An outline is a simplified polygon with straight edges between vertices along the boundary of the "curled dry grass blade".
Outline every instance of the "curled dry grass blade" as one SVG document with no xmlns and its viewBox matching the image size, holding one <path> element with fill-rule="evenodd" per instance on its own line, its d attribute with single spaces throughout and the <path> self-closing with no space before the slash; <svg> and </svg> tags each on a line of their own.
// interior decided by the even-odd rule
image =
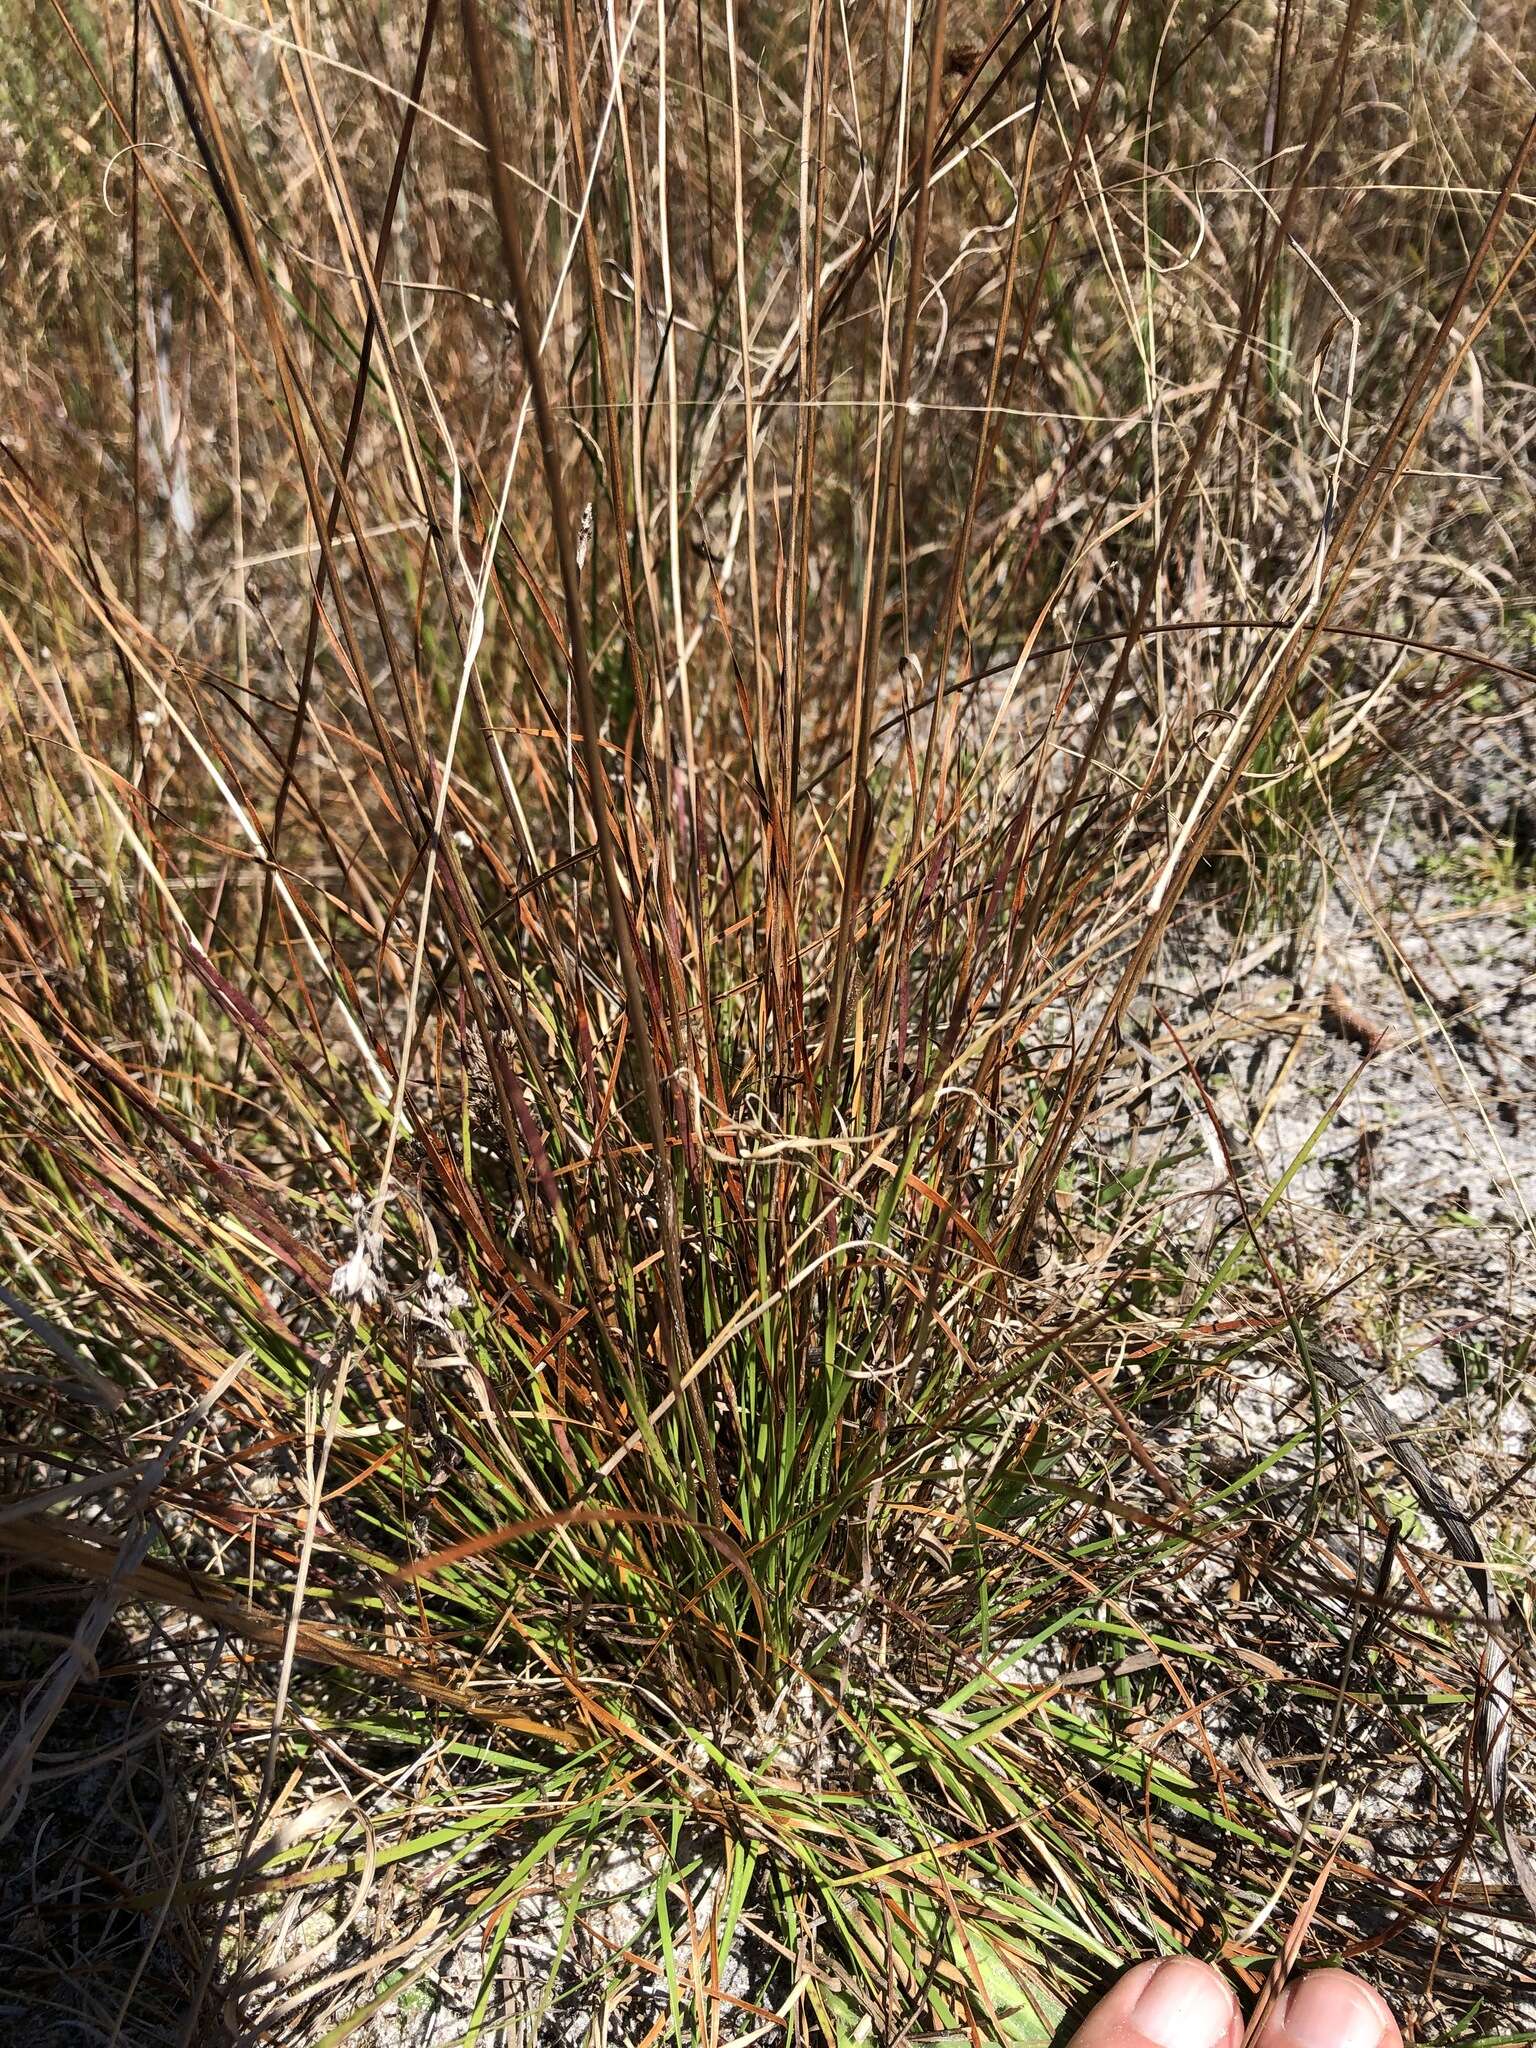
<svg viewBox="0 0 1536 2048">
<path fill-rule="evenodd" d="M 113 1908 L 203 1931 L 186 1971 L 189 2038 L 232 2011 L 246 2040 L 336 2043 L 458 1988 L 463 2040 L 1035 2041 L 1121 1960 L 1175 1943 L 1225 1958 L 1252 1989 L 1278 1957 L 1368 1953 L 1423 2024 L 1510 2039 L 1520 1990 L 1508 1935 L 1530 1908 L 1490 1873 L 1520 1802 L 1484 1787 L 1488 1623 L 1430 1530 L 1399 1522 L 1389 1445 L 1357 1471 L 1340 1388 L 1310 1355 L 1328 1312 L 1224 1138 L 1234 1233 L 1196 1243 L 1178 1221 L 1179 1158 L 1116 1150 L 1156 1085 L 1200 1066 L 1144 985 L 1190 904 L 1249 928 L 1311 914 L 1321 846 L 1475 688 L 1531 683 L 1514 640 L 1468 630 L 1437 590 L 1527 515 L 1518 489 L 1474 512 L 1445 449 L 1448 408 L 1472 377 L 1491 474 L 1529 393 L 1530 113 L 1498 8 L 1479 15 L 1462 96 L 1435 10 L 1010 7 L 504 11 L 49 1 L 4 59 L 14 128 L 0 511 L 5 761 L 0 1017 L 10 1490 L 0 1549 L 31 1573 L 92 1583 L 91 1644 L 120 1615 L 205 1775 L 204 1837 Z M 1261 1723 L 1329 1773 L 1422 1769 L 1435 1819 L 1406 1864 L 1251 1763 Z M 1238 1373 L 1299 1373 L 1311 1408 L 1250 1458 L 1213 1457 L 1201 1423 Z M 36 1692 L 30 1767 L 76 1667 Z"/>
</svg>

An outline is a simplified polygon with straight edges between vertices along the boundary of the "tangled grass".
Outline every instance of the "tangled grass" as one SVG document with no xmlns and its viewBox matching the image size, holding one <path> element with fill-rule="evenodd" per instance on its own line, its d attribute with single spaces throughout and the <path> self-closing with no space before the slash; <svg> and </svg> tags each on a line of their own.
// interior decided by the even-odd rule
<svg viewBox="0 0 1536 2048">
<path fill-rule="evenodd" d="M 49 0 L 7 48 L 9 349 L 0 472 L 5 777 L 0 1024 L 9 1495 L 0 1523 L 22 1621 L 84 1582 L 60 1652 L 23 1666 L 3 1787 L 23 1836 L 28 1780 L 117 1630 L 184 1756 L 195 1809 L 126 1848 L 95 1920 L 33 1934 L 48 1999 L 115 2041 L 386 2041 L 1039 2041 L 1123 1959 L 1174 1944 L 1223 1957 L 1252 1989 L 1304 1955 L 1372 1955 L 1418 2027 L 1472 2042 L 1518 2036 L 1527 1903 L 1495 1869 L 1520 1796 L 1489 1780 L 1490 1630 L 1431 1526 L 1403 1521 L 1389 1445 L 1353 1457 L 1342 1391 L 1315 1357 L 1327 1314 L 1268 1225 L 1282 1185 L 1197 1247 L 1168 1207 L 1179 1159 L 1118 1142 L 1158 1074 L 1198 1071 L 1146 983 L 1191 901 L 1245 934 L 1307 913 L 1335 834 L 1483 692 L 1529 685 L 1508 613 L 1529 521 L 1530 48 L 1520 8 L 1070 5 L 516 10 Z M 1305 1369 L 1311 1403 L 1251 1458 L 1216 1457 L 1203 1419 L 1241 1365 Z M 1316 1790 L 1352 1760 L 1378 1790 L 1406 1760 L 1426 1776 L 1408 1863 L 1375 1854 L 1370 1807 L 1325 1819 Z M 1289 1801 L 1252 1745 L 1299 1754 L 1313 1792 Z"/>
</svg>

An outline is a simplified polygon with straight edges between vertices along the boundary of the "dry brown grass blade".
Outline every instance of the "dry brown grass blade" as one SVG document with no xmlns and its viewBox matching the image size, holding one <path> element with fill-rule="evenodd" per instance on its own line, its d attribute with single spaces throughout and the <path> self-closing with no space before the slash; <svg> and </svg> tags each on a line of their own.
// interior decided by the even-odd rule
<svg viewBox="0 0 1536 2048">
<path fill-rule="evenodd" d="M 295 776 L 309 710 L 326 588 L 327 562 L 323 554 L 314 584 L 298 678 L 293 722 L 267 836 L 270 867 L 265 883 L 252 952 L 251 985 L 259 981 L 273 903 L 272 876 L 280 855 L 284 816 Z M 417 106 L 426 81 L 441 0 L 426 0 L 415 66 L 374 251 L 372 270 L 375 289 L 383 276 L 414 132 Z M 342 509 L 342 485 L 351 467 L 367 395 L 373 350 L 379 326 L 375 302 L 370 298 L 358 355 L 358 366 L 352 402 L 340 450 L 338 475 L 326 516 L 327 541 L 334 544 Z"/>
<path fill-rule="evenodd" d="M 1536 1863 L 1525 1850 L 1510 1804 L 1516 1728 L 1517 1661 L 1511 1638 L 1512 1627 L 1473 1518 L 1453 1501 L 1426 1461 L 1373 1390 L 1360 1367 L 1335 1352 L 1319 1351 L 1316 1360 L 1367 1423 L 1376 1440 L 1393 1454 L 1424 1511 L 1439 1524 L 1449 1548 L 1463 1568 L 1483 1614 L 1484 1638 L 1478 1662 L 1483 1688 L 1478 1717 L 1479 1752 L 1489 1801 L 1512 1870 L 1529 1907 L 1536 1915 Z"/>
<path fill-rule="evenodd" d="M 408 1694 L 477 1722 L 496 1726 L 568 1749 L 580 1748 L 585 1738 L 575 1729 L 549 1723 L 410 1669 L 398 1659 L 364 1649 L 328 1630 L 301 1620 L 294 1627 L 286 1619 L 267 1614 L 204 1576 L 148 1562 L 122 1570 L 122 1552 L 84 1539 L 65 1526 L 42 1519 L 17 1518 L 0 1525 L 0 1551 L 28 1564 L 56 1569 L 95 1584 L 112 1587 L 117 1599 L 139 1601 L 197 1618 L 265 1652 L 284 1656 L 291 1640 L 293 1655 L 304 1662 L 350 1673 Z"/>
</svg>

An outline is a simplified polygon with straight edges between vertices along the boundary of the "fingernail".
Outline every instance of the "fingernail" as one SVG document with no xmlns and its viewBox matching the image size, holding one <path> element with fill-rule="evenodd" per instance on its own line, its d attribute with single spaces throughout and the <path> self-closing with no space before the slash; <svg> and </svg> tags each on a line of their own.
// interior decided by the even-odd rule
<svg viewBox="0 0 1536 2048">
<path fill-rule="evenodd" d="M 1158 2048 L 1217 2048 L 1226 2039 L 1235 2009 L 1234 1997 L 1225 1983 L 1210 1967 L 1179 1957 L 1164 1960 L 1147 1980 L 1132 2009 L 1132 2023 L 1137 2031 Z"/>
<path fill-rule="evenodd" d="M 1289 1991 L 1279 2020 L 1286 2034 L 1301 2048 L 1377 2048 L 1386 2031 L 1383 2007 L 1365 1984 L 1342 1970 L 1318 1971 L 1299 1980 Z"/>
</svg>

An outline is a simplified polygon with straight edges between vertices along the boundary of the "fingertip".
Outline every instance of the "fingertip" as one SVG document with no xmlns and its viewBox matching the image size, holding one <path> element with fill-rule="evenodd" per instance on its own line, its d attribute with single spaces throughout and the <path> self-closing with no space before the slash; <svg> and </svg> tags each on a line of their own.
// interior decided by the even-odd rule
<svg viewBox="0 0 1536 2048">
<path fill-rule="evenodd" d="M 1402 2037 L 1396 2018 L 1384 1999 L 1362 1979 L 1341 1968 L 1314 1971 L 1288 1985 L 1262 2031 L 1256 2048 L 1402 2048 Z"/>
<path fill-rule="evenodd" d="M 1241 2020 L 1234 1994 L 1220 1974 L 1209 1966 L 1186 1956 L 1149 1960 L 1128 1971 L 1090 2013 L 1074 2037 L 1072 2048 L 1235 2048 L 1241 2033 Z"/>
</svg>

